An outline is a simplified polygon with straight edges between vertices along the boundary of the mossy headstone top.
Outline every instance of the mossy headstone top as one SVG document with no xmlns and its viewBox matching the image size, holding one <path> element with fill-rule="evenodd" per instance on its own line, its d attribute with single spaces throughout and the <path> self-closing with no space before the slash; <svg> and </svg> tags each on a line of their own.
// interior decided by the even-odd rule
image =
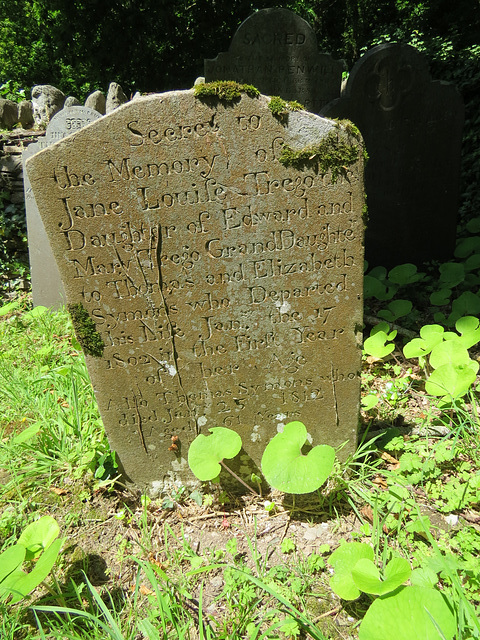
<svg viewBox="0 0 480 640">
<path fill-rule="evenodd" d="M 334 60 L 330 54 L 318 52 L 316 36 L 310 25 L 298 15 L 286 9 L 280 8 L 267 8 L 254 13 L 241 24 L 233 38 L 228 52 L 219 53 L 216 58 L 204 60 L 204 74 L 207 82 L 218 80 L 234 80 L 241 83 L 248 83 L 258 87 L 263 94 L 300 102 L 310 111 L 317 113 L 328 102 L 340 96 L 344 60 Z"/>
<path fill-rule="evenodd" d="M 22 159 L 24 170 L 24 183 L 28 244 L 32 291 L 33 302 L 34 306 L 41 305 L 52 308 L 57 308 L 65 304 L 65 294 L 58 268 L 51 251 L 43 223 L 31 189 L 28 173 L 25 169 L 26 160 L 41 150 L 76 131 L 99 118 L 100 114 L 88 107 L 74 106 L 63 109 L 56 114 L 49 123 L 44 137 L 36 142 L 29 145 L 22 153 Z"/>
<path fill-rule="evenodd" d="M 358 126 L 363 136 L 369 158 L 365 172 L 365 185 L 368 207 L 368 223 L 366 231 L 366 257 L 370 265 L 383 265 L 389 267 L 408 262 L 416 264 L 432 260 L 449 260 L 455 248 L 457 215 L 459 199 L 461 147 L 464 113 L 462 98 L 453 84 L 431 80 L 426 57 L 408 44 L 384 44 L 373 48 L 358 61 L 350 74 L 342 97 L 323 109 L 322 113 L 330 117 L 348 118 Z"/>
<path fill-rule="evenodd" d="M 315 443 L 348 444 L 343 454 L 355 448 L 358 415 L 361 354 L 363 243 L 362 142 L 350 128 L 302 111 L 272 114 L 268 98 L 248 87 L 236 97 L 233 88 L 203 85 L 200 90 L 214 95 L 199 98 L 191 90 L 154 95 L 133 101 L 28 160 L 31 183 L 61 273 L 78 338 L 82 344 L 104 424 L 127 479 L 154 492 L 175 482 L 194 483 L 186 462 L 189 444 L 198 434 L 218 425 L 236 430 L 243 438 L 243 470 L 259 465 L 265 445 L 288 421 L 302 419 Z M 234 100 L 218 99 L 219 93 Z"/>
</svg>

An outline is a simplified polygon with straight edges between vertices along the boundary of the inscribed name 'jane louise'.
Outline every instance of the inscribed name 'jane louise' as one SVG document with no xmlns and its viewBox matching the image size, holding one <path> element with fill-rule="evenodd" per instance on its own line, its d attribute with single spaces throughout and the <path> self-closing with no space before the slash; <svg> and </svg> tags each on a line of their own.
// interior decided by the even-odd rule
<svg viewBox="0 0 480 640">
<path fill-rule="evenodd" d="M 245 467 L 258 465 L 267 442 L 290 420 L 302 419 L 315 444 L 326 443 L 337 446 L 348 440 L 345 453 L 355 446 L 359 396 L 360 355 L 359 338 L 362 318 L 363 226 L 362 143 L 340 125 L 305 112 L 293 112 L 277 118 L 270 113 L 267 97 L 243 97 L 233 102 L 203 102 L 189 90 L 145 97 L 130 103 L 30 159 L 27 165 L 31 183 L 63 281 L 76 330 L 86 354 L 87 364 L 111 446 L 116 450 L 126 477 L 137 484 L 160 489 L 175 481 L 193 481 L 186 462 L 189 444 L 197 434 L 217 425 L 232 428 L 242 436 Z M 340 148 L 357 149 L 356 160 L 330 167 L 319 161 Z M 286 149 L 294 152 L 312 146 L 318 151 L 288 167 L 280 159 Z"/>
</svg>

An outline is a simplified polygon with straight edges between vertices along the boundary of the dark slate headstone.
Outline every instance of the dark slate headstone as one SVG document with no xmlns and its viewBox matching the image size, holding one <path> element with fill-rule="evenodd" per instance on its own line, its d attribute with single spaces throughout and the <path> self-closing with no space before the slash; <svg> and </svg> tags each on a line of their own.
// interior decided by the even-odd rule
<svg viewBox="0 0 480 640">
<path fill-rule="evenodd" d="M 273 117 L 266 97 L 243 97 L 231 104 L 201 102 L 190 90 L 140 97 L 31 158 L 27 163 L 33 189 L 60 270 L 107 434 L 128 479 L 154 493 L 180 482 L 187 485 L 196 482 L 187 465 L 188 447 L 197 434 L 217 425 L 237 430 L 243 439 L 242 469 L 258 467 L 266 444 L 290 420 L 303 420 L 314 444 L 345 445 L 341 456 L 354 452 L 359 412 L 363 275 L 363 144 L 340 125 L 301 110 L 281 119 Z M 297 150 L 324 141 L 328 146 L 338 138 L 355 149 L 355 162 L 334 180 L 330 171 L 311 164 L 299 168 L 285 167 L 278 158 L 283 143 Z"/>
<path fill-rule="evenodd" d="M 43 149 L 99 118 L 100 114 L 88 107 L 74 106 L 62 110 L 53 117 L 47 127 L 45 137 L 35 143 L 29 145 L 22 155 L 27 226 L 27 231 L 33 303 L 35 307 L 40 305 L 52 308 L 57 308 L 65 304 L 65 294 L 59 271 L 51 250 L 42 220 L 39 213 L 25 166 L 26 159 Z"/>
<path fill-rule="evenodd" d="M 214 59 L 204 60 L 205 82 L 217 80 L 234 80 L 238 82 L 252 84 L 265 94 L 279 96 L 286 100 L 295 100 L 304 105 L 307 110 L 316 113 L 328 102 L 339 97 L 344 67 L 344 60 L 334 60 L 330 54 L 318 52 L 316 35 L 308 23 L 296 14 L 286 9 L 278 8 L 268 8 L 254 13 L 241 24 L 234 36 L 228 52 L 221 53 Z"/>
<path fill-rule="evenodd" d="M 322 110 L 323 115 L 338 118 L 348 118 L 358 126 L 363 136 L 369 157 L 365 172 L 365 186 L 368 210 L 368 223 L 366 231 L 366 257 L 370 265 L 383 265 L 388 267 L 407 262 L 417 264 L 432 260 L 446 260 L 452 257 L 455 245 L 460 179 L 461 144 L 464 116 L 463 100 L 453 84 L 440 81 L 432 81 L 425 57 L 411 46 L 402 44 L 384 44 L 374 48 L 358 61 L 351 72 L 342 97 Z"/>
</svg>

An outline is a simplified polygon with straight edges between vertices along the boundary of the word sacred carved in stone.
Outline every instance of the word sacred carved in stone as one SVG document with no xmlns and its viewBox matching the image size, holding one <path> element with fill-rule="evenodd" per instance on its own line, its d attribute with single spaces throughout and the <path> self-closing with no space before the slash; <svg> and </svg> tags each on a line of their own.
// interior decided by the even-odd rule
<svg viewBox="0 0 480 640">
<path fill-rule="evenodd" d="M 205 104 L 188 91 L 146 97 L 128 104 L 29 160 L 29 176 L 66 289 L 68 303 L 76 310 L 77 335 L 82 336 L 88 367 L 111 445 L 117 452 L 126 477 L 138 485 L 163 488 L 173 481 L 192 482 L 186 462 L 188 446 L 199 432 L 218 425 L 235 429 L 242 437 L 245 452 L 258 467 L 265 445 L 289 420 L 302 419 L 314 441 L 337 446 L 348 440 L 345 454 L 355 447 L 358 414 L 361 355 L 358 338 L 362 320 L 363 227 L 362 216 L 363 199 L 361 142 L 358 163 L 344 169 L 337 182 L 314 166 L 303 169 L 286 168 L 278 159 L 284 143 L 298 149 L 323 140 L 336 125 L 307 112 L 292 112 L 287 119 L 277 120 L 268 109 L 268 99 L 244 97 L 232 104 Z M 346 135 L 339 126 L 337 136 Z"/>
</svg>

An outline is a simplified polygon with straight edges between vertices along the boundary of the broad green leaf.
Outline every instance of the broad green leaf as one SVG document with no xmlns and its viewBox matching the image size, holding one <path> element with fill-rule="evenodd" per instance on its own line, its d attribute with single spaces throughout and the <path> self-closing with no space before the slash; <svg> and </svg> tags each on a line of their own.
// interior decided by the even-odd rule
<svg viewBox="0 0 480 640">
<path fill-rule="evenodd" d="M 365 559 L 373 562 L 374 556 L 373 550 L 367 543 L 354 542 L 343 544 L 330 555 L 328 562 L 334 569 L 334 574 L 330 580 L 330 585 L 333 591 L 341 598 L 345 600 L 354 600 L 362 594 L 354 582 L 352 575 L 352 570 L 360 560 Z"/>
<path fill-rule="evenodd" d="M 409 342 L 404 345 L 403 351 L 405 358 L 409 359 L 417 357 L 421 357 L 427 355 L 430 351 L 426 342 L 426 341 L 421 338 L 414 338 Z"/>
<path fill-rule="evenodd" d="M 447 288 L 452 288 L 463 282 L 465 276 L 465 272 L 463 264 L 459 263 L 445 263 L 439 266 L 440 276 L 439 280 L 441 284 L 447 285 Z"/>
<path fill-rule="evenodd" d="M 430 568 L 426 567 L 422 567 L 414 570 L 410 577 L 410 581 L 413 586 L 432 588 L 437 584 L 438 580 L 437 573 Z"/>
<path fill-rule="evenodd" d="M 364 298 L 367 299 L 371 297 L 374 297 L 378 299 L 383 299 L 386 293 L 386 287 L 381 281 L 376 278 L 372 277 L 368 275 L 364 275 Z"/>
<path fill-rule="evenodd" d="M 429 360 L 430 365 L 435 369 L 446 364 L 457 365 L 464 365 L 471 361 L 467 350 L 457 338 L 453 340 L 447 340 L 435 346 L 432 350 Z"/>
<path fill-rule="evenodd" d="M 44 314 L 50 310 L 48 308 L 44 306 L 38 305 L 23 315 L 24 318 L 36 318 Z"/>
<path fill-rule="evenodd" d="M 9 587 L 14 595 L 11 602 L 16 603 L 36 588 L 49 574 L 58 557 L 64 539 L 57 539 L 41 554 L 34 567 L 29 573 L 22 576 Z"/>
<path fill-rule="evenodd" d="M 428 394 L 441 397 L 448 396 L 453 399 L 459 398 L 466 394 L 470 387 L 475 382 L 476 376 L 479 366 L 478 362 L 471 360 L 466 364 L 455 365 L 451 364 L 446 364 L 439 367 L 432 372 L 425 385 L 425 389 Z"/>
<path fill-rule="evenodd" d="M 480 236 L 473 236 L 465 238 L 458 241 L 455 251 L 454 255 L 458 258 L 465 258 L 470 255 L 480 252 Z"/>
<path fill-rule="evenodd" d="M 365 339 L 363 347 L 364 352 L 376 358 L 382 358 L 388 355 L 394 350 L 395 346 L 392 342 L 387 344 L 388 339 L 389 339 L 386 333 L 382 331 L 378 331 L 366 339 Z"/>
<path fill-rule="evenodd" d="M 10 574 L 15 570 L 20 567 L 24 560 L 26 551 L 24 546 L 15 544 L 10 547 L 0 554 L 0 583 Z"/>
<path fill-rule="evenodd" d="M 476 315 L 480 314 L 480 296 L 470 291 L 464 291 L 452 304 L 452 312 L 447 319 L 447 325 L 452 326 L 460 317 L 468 315 Z"/>
<path fill-rule="evenodd" d="M 399 318 L 409 314 L 411 311 L 413 306 L 411 302 L 407 300 L 398 299 L 393 301 L 388 304 L 388 309 L 379 311 L 377 315 L 382 318 L 390 322 L 393 322 Z"/>
<path fill-rule="evenodd" d="M 234 458 L 240 451 L 242 444 L 241 437 L 233 430 L 222 427 L 214 427 L 209 430 L 212 435 L 208 436 L 201 434 L 196 437 L 191 444 L 188 453 L 188 463 L 192 471 L 197 478 L 202 481 L 214 480 L 221 472 L 220 460 Z"/>
<path fill-rule="evenodd" d="M 414 283 L 422 280 L 425 274 L 417 272 L 417 268 L 414 264 L 408 263 L 404 263 L 406 264 L 399 265 L 390 270 L 388 277 L 389 281 L 400 285 L 404 285 Z"/>
<path fill-rule="evenodd" d="M 435 306 L 443 306 L 448 304 L 450 300 L 450 297 L 452 293 L 451 289 L 447 288 L 443 288 L 438 291 L 433 292 L 430 296 L 430 303 Z"/>
<path fill-rule="evenodd" d="M 480 320 L 473 316 L 466 316 L 457 320 L 455 327 L 457 331 L 461 334 L 461 338 L 458 339 L 464 347 L 468 349 L 480 342 Z"/>
<path fill-rule="evenodd" d="M 352 576 L 356 586 L 362 591 L 370 594 L 381 595 L 392 592 L 405 582 L 410 577 L 411 571 L 410 565 L 406 559 L 398 557 L 393 559 L 385 566 L 384 576 L 384 580 L 380 579 L 379 571 L 372 561 L 368 559 L 362 559 L 357 562 L 352 571 Z"/>
<path fill-rule="evenodd" d="M 3 316 L 8 314 L 12 312 L 21 305 L 19 300 L 17 301 L 13 301 L 6 304 L 1 307 L 0 308 L 0 316 Z"/>
<path fill-rule="evenodd" d="M 285 425 L 283 432 L 278 434 L 268 443 L 262 456 L 261 467 L 266 480 L 272 487 L 288 493 L 299 494 L 309 493 L 319 488 L 325 481 L 332 471 L 335 457 L 335 452 L 333 448 L 327 445 L 319 445 L 314 447 L 304 456 L 301 451 L 307 439 L 307 431 L 302 422 L 294 421 Z"/>
<path fill-rule="evenodd" d="M 361 402 L 362 406 L 365 411 L 368 411 L 375 407 L 378 403 L 379 402 L 379 398 L 374 394 L 370 394 L 362 398 Z"/>
<path fill-rule="evenodd" d="M 13 591 L 13 587 L 19 579 L 28 575 L 23 571 L 21 569 L 17 568 L 4 579 L 0 584 L 0 601 L 3 601 L 9 599 Z"/>
<path fill-rule="evenodd" d="M 22 431 L 17 434 L 12 440 L 12 444 L 19 444 L 27 441 L 36 436 L 43 426 L 38 422 L 31 425 Z"/>
<path fill-rule="evenodd" d="M 31 560 L 39 556 L 43 549 L 47 549 L 54 540 L 58 537 L 60 530 L 58 524 L 54 518 L 47 515 L 32 523 L 25 528 L 16 543 L 26 548 L 26 560 Z"/>
<path fill-rule="evenodd" d="M 359 628 L 359 640 L 452 640 L 456 632 L 456 625 L 455 618 L 447 603 L 440 593 L 434 589 L 415 586 L 406 586 L 398 589 L 395 593 L 376 599 L 368 610 Z"/>
</svg>

